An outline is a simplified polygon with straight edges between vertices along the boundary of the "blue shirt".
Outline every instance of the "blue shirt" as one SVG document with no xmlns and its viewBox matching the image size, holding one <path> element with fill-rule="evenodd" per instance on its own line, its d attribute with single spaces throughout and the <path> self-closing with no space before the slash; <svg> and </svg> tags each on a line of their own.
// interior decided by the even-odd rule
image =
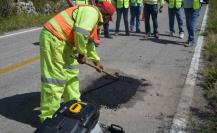
<svg viewBox="0 0 217 133">
<path fill-rule="evenodd" d="M 183 0 L 184 6 L 184 8 L 193 8 L 194 0 Z"/>
</svg>

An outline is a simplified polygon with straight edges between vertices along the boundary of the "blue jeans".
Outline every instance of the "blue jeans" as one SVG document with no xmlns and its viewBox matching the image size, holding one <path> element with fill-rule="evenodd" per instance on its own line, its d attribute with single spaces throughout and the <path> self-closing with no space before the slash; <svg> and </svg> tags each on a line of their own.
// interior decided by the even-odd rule
<svg viewBox="0 0 217 133">
<path fill-rule="evenodd" d="M 136 30 L 140 30 L 140 18 L 142 6 L 136 5 L 138 6 L 130 6 L 130 11 L 131 15 L 130 22 L 130 27 L 131 31 L 132 31 L 135 25 L 135 18 L 136 20 Z"/>
<path fill-rule="evenodd" d="M 116 25 L 116 29 L 115 32 L 119 32 L 120 23 L 122 14 L 123 14 L 125 28 L 125 32 L 128 33 L 129 33 L 129 29 L 128 18 L 128 8 L 118 8 L 116 9 L 117 13 Z"/>
<path fill-rule="evenodd" d="M 145 4 L 144 7 L 144 12 L 145 22 L 145 26 L 146 34 L 150 33 L 151 32 L 150 25 L 150 15 L 152 18 L 153 24 L 154 34 L 158 33 L 158 24 L 157 20 L 158 10 L 158 6 L 157 4 L 153 5 Z"/>
<path fill-rule="evenodd" d="M 186 21 L 187 28 L 189 36 L 188 37 L 188 41 L 191 42 L 195 43 L 195 35 L 196 31 L 197 19 L 199 15 L 199 11 L 201 10 L 195 10 L 192 8 L 185 8 L 184 11 L 185 11 Z"/>
<path fill-rule="evenodd" d="M 169 11 L 169 25 L 170 31 L 175 33 L 174 25 L 175 17 L 176 16 L 177 21 L 179 29 L 179 33 L 184 32 L 183 23 L 183 21 L 181 11 L 182 11 L 180 7 L 179 9 L 174 8 L 170 8 L 168 9 Z"/>
</svg>

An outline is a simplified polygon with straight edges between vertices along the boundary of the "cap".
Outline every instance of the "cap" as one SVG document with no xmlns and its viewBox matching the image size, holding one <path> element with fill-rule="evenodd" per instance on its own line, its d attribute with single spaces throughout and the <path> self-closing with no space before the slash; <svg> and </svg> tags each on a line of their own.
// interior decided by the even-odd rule
<svg viewBox="0 0 217 133">
<path fill-rule="evenodd" d="M 96 6 L 101 8 L 105 10 L 104 11 L 110 15 L 111 16 L 115 13 L 116 9 L 115 8 L 111 3 L 107 2 L 100 2 L 102 3 L 97 3 Z"/>
</svg>

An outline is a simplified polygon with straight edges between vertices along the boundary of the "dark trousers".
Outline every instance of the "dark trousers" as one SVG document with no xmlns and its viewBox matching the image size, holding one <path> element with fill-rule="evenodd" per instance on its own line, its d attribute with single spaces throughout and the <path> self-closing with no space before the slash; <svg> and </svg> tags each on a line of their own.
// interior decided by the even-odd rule
<svg viewBox="0 0 217 133">
<path fill-rule="evenodd" d="M 196 31 L 197 19 L 199 16 L 199 14 L 200 10 L 195 10 L 192 8 L 185 8 L 184 11 L 185 11 L 186 21 L 187 28 L 189 36 L 188 37 L 188 41 L 191 42 L 195 43 L 195 38 L 196 34 L 195 36 L 196 32 L 195 34 Z"/>
<path fill-rule="evenodd" d="M 132 32 L 133 30 L 133 29 L 135 25 L 135 18 L 136 20 L 136 30 L 140 30 L 140 17 L 142 8 L 141 4 L 140 6 L 130 6 L 130 11 L 131 15 L 130 22 L 130 28 Z"/>
<path fill-rule="evenodd" d="M 107 22 L 103 24 L 104 33 L 104 37 L 106 37 L 110 36 L 109 31 L 109 22 Z"/>
<path fill-rule="evenodd" d="M 120 23 L 122 14 L 123 14 L 124 23 L 125 27 L 125 32 L 128 33 L 129 33 L 129 29 L 128 18 L 128 8 L 117 8 L 116 12 L 117 11 L 116 27 L 116 28 L 115 32 L 119 32 Z"/>
<path fill-rule="evenodd" d="M 153 25 L 153 30 L 154 34 L 158 33 L 158 24 L 157 20 L 158 10 L 158 6 L 157 4 L 153 5 L 145 4 L 144 7 L 144 12 L 145 22 L 145 26 L 146 34 L 151 33 L 150 22 L 150 16 L 152 17 Z"/>
<path fill-rule="evenodd" d="M 169 24 L 170 32 L 174 32 L 175 33 L 174 25 L 175 17 L 176 17 L 179 29 L 179 33 L 184 32 L 183 21 L 182 17 L 182 13 L 180 12 L 182 12 L 181 8 L 178 9 L 174 8 L 170 8 L 168 9 L 169 17 Z"/>
</svg>

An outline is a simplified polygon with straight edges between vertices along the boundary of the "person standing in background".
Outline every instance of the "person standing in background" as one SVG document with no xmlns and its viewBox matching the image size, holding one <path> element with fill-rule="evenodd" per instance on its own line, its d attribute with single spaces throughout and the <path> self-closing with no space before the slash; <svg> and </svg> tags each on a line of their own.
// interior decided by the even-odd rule
<svg viewBox="0 0 217 133">
<path fill-rule="evenodd" d="M 139 33 L 141 32 L 140 25 L 140 17 L 142 8 L 142 4 L 143 0 L 131 0 L 130 3 L 130 11 L 131 15 L 130 22 L 130 31 L 133 32 L 134 30 L 135 22 L 135 18 L 136 20 L 136 32 Z"/>
<path fill-rule="evenodd" d="M 104 32 L 103 33 L 105 38 L 107 38 L 112 39 L 112 38 L 109 32 L 109 21 L 112 21 L 112 17 L 104 20 L 107 20 L 105 21 L 104 22 L 103 26 Z M 97 0 L 94 2 L 99 3 L 104 2 L 108 2 L 112 4 L 114 3 L 113 0 Z"/>
<path fill-rule="evenodd" d="M 129 30 L 128 17 L 129 1 L 130 0 L 116 0 L 116 7 L 117 15 L 116 24 L 115 35 L 118 35 L 119 31 L 120 24 L 122 13 L 123 15 L 124 22 L 125 28 L 125 35 L 128 36 L 130 35 Z"/>
<path fill-rule="evenodd" d="M 72 7 L 70 6 L 81 5 L 95 5 L 95 0 L 66 0 L 69 6 Z"/>
<path fill-rule="evenodd" d="M 190 47 L 194 45 L 195 43 L 195 36 L 196 30 L 197 18 L 199 17 L 199 13 L 201 8 L 200 0 L 183 0 L 184 6 L 183 4 L 186 18 L 186 22 L 188 34 L 188 40 L 186 44 L 185 45 L 186 47 Z"/>
<path fill-rule="evenodd" d="M 183 0 L 166 0 L 168 3 L 169 20 L 169 22 L 170 36 L 172 36 L 173 37 L 175 32 L 174 25 L 175 15 L 177 20 L 179 31 L 179 36 L 182 40 L 184 38 L 184 34 L 183 21 L 181 9 L 182 9 Z"/>
<path fill-rule="evenodd" d="M 158 11 L 158 3 L 160 6 L 159 11 L 162 12 L 163 8 L 164 0 L 144 0 L 144 7 L 145 23 L 145 28 L 146 36 L 149 37 L 151 36 L 150 21 L 150 15 L 152 18 L 153 24 L 153 28 L 154 36 L 157 38 L 159 38 L 158 29 L 158 23 L 157 19 Z"/>
</svg>

